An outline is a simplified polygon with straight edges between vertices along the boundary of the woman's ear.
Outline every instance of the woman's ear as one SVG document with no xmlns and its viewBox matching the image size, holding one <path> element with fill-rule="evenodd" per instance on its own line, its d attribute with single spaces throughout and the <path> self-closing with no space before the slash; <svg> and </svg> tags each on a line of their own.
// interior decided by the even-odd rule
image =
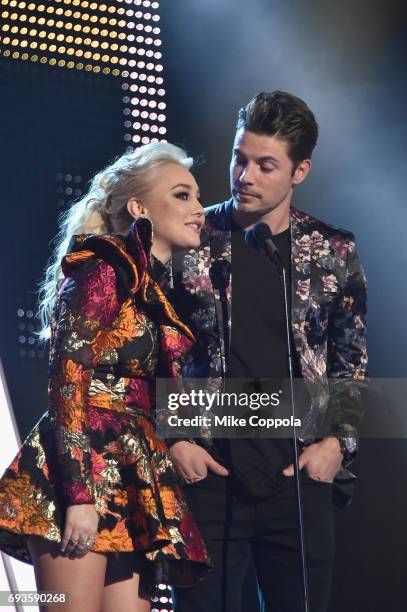
<svg viewBox="0 0 407 612">
<path fill-rule="evenodd" d="M 145 210 L 140 200 L 134 197 L 131 197 L 127 202 L 127 209 L 129 213 L 132 217 L 136 219 L 143 215 L 145 215 Z"/>
</svg>

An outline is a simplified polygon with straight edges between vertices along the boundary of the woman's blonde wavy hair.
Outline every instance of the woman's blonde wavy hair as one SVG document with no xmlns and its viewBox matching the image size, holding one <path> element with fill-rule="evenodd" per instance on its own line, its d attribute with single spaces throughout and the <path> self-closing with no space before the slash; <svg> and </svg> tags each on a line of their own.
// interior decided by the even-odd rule
<svg viewBox="0 0 407 612">
<path fill-rule="evenodd" d="M 60 229 L 54 240 L 54 250 L 47 267 L 39 289 L 39 314 L 42 326 L 39 336 L 44 341 L 50 337 L 50 321 L 58 289 L 63 279 L 61 260 L 66 253 L 72 237 L 76 234 L 113 234 L 126 235 L 134 219 L 127 210 L 127 202 L 132 197 L 140 197 L 148 191 L 156 178 L 160 167 L 170 162 L 178 163 L 189 170 L 194 162 L 183 149 L 168 143 L 159 142 L 145 145 L 119 157 L 111 164 L 94 176 L 90 183 L 88 192 L 70 207 L 60 218 Z"/>
</svg>

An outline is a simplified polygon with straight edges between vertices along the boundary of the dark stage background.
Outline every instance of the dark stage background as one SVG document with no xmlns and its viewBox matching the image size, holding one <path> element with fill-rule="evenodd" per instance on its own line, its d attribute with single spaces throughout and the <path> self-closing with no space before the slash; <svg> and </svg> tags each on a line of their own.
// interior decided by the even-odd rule
<svg viewBox="0 0 407 612">
<path fill-rule="evenodd" d="M 228 168 L 237 110 L 259 91 L 286 90 L 304 99 L 315 113 L 321 133 L 311 174 L 295 195 L 294 205 L 325 221 L 349 229 L 355 233 L 369 283 L 369 348 L 371 376 L 383 378 L 406 377 L 407 339 L 406 310 L 407 220 L 405 197 L 407 190 L 406 146 L 407 136 L 407 85 L 404 59 L 407 55 L 406 3 L 361 0 L 357 2 L 262 0 L 202 0 L 198 3 L 167 3 L 162 14 L 166 42 L 166 55 L 169 140 L 183 144 L 194 155 L 202 155 L 205 161 L 196 171 L 206 202 L 212 203 L 229 197 Z M 407 584 L 405 578 L 405 544 L 407 540 L 407 445 L 405 439 L 381 440 L 362 440 L 361 453 L 354 466 L 359 479 L 352 506 L 337 513 L 337 550 L 330 612 L 401 612 L 407 608 Z M 386 413 L 379 408 L 366 417 L 385 423 Z"/>
<path fill-rule="evenodd" d="M 228 167 L 237 109 L 259 91 L 287 90 L 305 99 L 317 116 L 321 133 L 311 175 L 295 195 L 295 205 L 328 222 L 354 231 L 369 280 L 369 343 L 371 376 L 385 378 L 406 377 L 407 329 L 404 318 L 407 290 L 404 278 L 407 261 L 405 193 L 406 189 L 407 93 L 404 58 L 407 54 L 405 2 L 309 0 L 305 1 L 261 0 L 204 0 L 189 2 L 170 1 L 160 6 L 166 91 L 168 140 L 185 146 L 200 162 L 196 170 L 205 203 L 211 203 L 228 198 Z M 123 138 L 123 94 L 121 77 L 92 74 L 0 57 L 0 97 L 2 110 L 0 164 L 3 222 L 1 258 L 2 292 L 2 315 L 0 321 L 1 354 L 21 435 L 25 436 L 46 408 L 46 352 L 35 340 L 36 287 L 50 250 L 49 242 L 56 230 L 56 218 L 83 189 L 93 173 L 127 148 Z M 337 556 L 330 612 L 401 612 L 406 609 L 405 546 L 407 539 L 407 445 L 401 434 L 397 440 L 362 440 L 362 451 L 354 466 L 359 480 L 352 508 L 337 513 Z M 378 407 L 368 418 L 387 419 Z"/>
</svg>

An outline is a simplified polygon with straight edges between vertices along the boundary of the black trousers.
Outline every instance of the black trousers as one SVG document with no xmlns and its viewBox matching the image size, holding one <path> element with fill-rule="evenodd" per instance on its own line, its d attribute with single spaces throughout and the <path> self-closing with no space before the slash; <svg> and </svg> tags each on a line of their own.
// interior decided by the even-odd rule
<svg viewBox="0 0 407 612">
<path fill-rule="evenodd" d="M 256 503 L 246 501 L 240 498 L 232 491 L 229 479 L 210 473 L 206 479 L 185 487 L 187 500 L 204 537 L 214 568 L 207 578 L 193 587 L 185 589 L 174 589 L 174 612 L 253 612 L 259 609 L 258 594 L 254 587 L 251 594 L 243 593 L 247 570 L 252 559 L 267 612 L 303 612 L 302 595 L 302 577 L 299 541 L 298 518 L 294 479 L 287 478 L 280 490 L 267 500 Z M 301 471 L 301 489 L 302 493 L 310 600 L 310 612 L 327 612 L 334 551 L 334 535 L 332 493 L 332 485 L 312 480 Z"/>
</svg>

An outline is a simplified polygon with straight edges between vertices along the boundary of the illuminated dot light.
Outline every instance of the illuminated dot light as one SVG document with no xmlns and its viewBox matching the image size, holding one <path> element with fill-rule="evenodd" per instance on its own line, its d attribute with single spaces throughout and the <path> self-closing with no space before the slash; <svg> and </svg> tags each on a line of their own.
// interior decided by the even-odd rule
<svg viewBox="0 0 407 612">
<path fill-rule="evenodd" d="M 94 2 L 87 0 L 54 0 L 53 6 L 43 0 L 35 2 L 20 0 L 0 0 L 0 4 L 5 8 L 1 28 L 2 45 L 0 55 L 14 59 L 41 63 L 51 66 L 123 78 L 122 90 L 131 94 L 123 98 L 124 138 L 125 142 L 138 144 L 163 140 L 166 133 L 165 123 L 166 119 L 164 98 L 165 94 L 162 63 L 160 18 L 158 11 L 161 3 L 149 0 L 111 0 L 104 2 Z M 128 121 L 128 117 L 139 118 L 136 122 Z"/>
<path fill-rule="evenodd" d="M 158 61 L 162 58 L 154 54 L 151 49 L 145 47 L 161 45 L 161 41 L 157 38 L 160 34 L 160 29 L 151 27 L 144 22 L 160 17 L 151 13 L 159 7 L 159 3 L 151 3 L 147 6 L 130 0 L 125 4 L 140 6 L 141 10 L 126 9 L 111 3 L 90 2 L 85 0 L 55 0 L 54 4 L 62 6 L 49 6 L 45 4 L 12 0 L 1 0 L 1 4 L 7 8 L 18 7 L 20 13 L 7 10 L 3 12 L 4 23 L 1 28 L 2 32 L 17 35 L 13 37 L 3 37 L 3 46 L 17 47 L 12 57 L 19 57 L 18 51 L 27 47 L 47 52 L 42 62 L 56 63 L 48 54 L 69 55 L 77 68 L 81 69 L 75 59 L 82 56 L 85 50 L 92 52 L 87 57 L 93 65 L 101 61 L 110 65 L 110 70 L 105 70 L 106 66 L 98 65 L 103 72 L 119 76 L 130 60 L 130 55 L 136 54 L 145 55 Z M 117 45 L 114 41 L 134 42 L 134 36 L 128 30 L 137 26 L 145 35 L 142 42 L 138 43 L 137 48 L 122 44 Z M 112 52 L 101 60 L 97 51 L 99 47 Z M 65 41 L 69 46 L 50 47 L 49 42 L 54 40 L 60 42 Z M 37 26 L 45 26 L 46 29 L 26 28 L 24 22 Z M 84 38 L 80 36 L 70 37 L 69 32 L 89 35 Z M 5 48 L 0 54 L 10 57 L 10 49 Z M 28 55 L 32 61 L 42 61 L 38 56 Z M 139 23 L 128 21 L 137 14 Z M 63 16 L 65 20 L 55 19 L 54 16 Z M 42 46 L 38 47 L 38 39 L 42 39 Z M 122 68 L 116 69 L 116 65 Z"/>
<path fill-rule="evenodd" d="M 38 334 L 40 327 L 39 320 L 35 318 L 34 305 L 31 299 L 26 299 L 25 304 L 20 305 L 17 309 L 16 339 L 18 343 L 19 349 L 18 353 L 20 357 L 37 358 L 42 359 L 46 356 L 44 350 L 38 338 Z"/>
<path fill-rule="evenodd" d="M 165 125 L 166 117 L 164 113 L 166 106 L 162 99 L 165 95 L 164 82 L 161 75 L 163 71 L 162 54 L 157 48 L 162 46 L 161 29 L 155 24 L 160 20 L 159 15 L 152 13 L 159 8 L 159 3 L 148 0 L 117 0 L 126 5 L 125 14 L 129 20 L 127 24 L 128 30 L 127 41 L 134 44 L 128 47 L 128 61 L 122 72 L 123 81 L 122 90 L 130 94 L 123 96 L 123 111 L 124 119 L 123 123 L 125 130 L 124 141 L 137 146 L 151 142 L 165 141 L 166 130 Z M 133 117 L 133 121 L 128 120 Z"/>
<path fill-rule="evenodd" d="M 58 209 L 62 209 L 66 208 L 72 200 L 77 198 L 82 195 L 83 181 L 80 175 L 66 171 L 65 172 L 59 171 L 55 176 L 57 183 L 56 193 L 57 197 L 56 203 Z M 66 65 L 68 68 L 73 66 Z"/>
</svg>

